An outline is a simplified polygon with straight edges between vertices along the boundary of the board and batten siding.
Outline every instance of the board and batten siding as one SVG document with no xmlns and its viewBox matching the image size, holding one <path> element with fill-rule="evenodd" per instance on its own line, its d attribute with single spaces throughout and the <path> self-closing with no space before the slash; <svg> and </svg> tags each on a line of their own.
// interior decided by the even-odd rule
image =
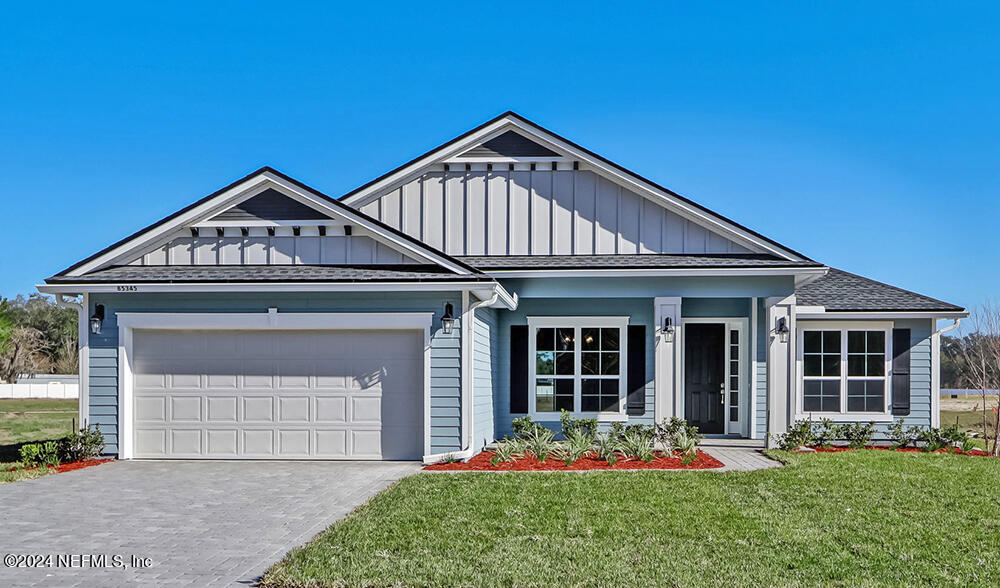
<svg viewBox="0 0 1000 588">
<path fill-rule="evenodd" d="M 528 164 L 515 164 L 515 170 L 508 170 L 507 164 L 495 164 L 495 170 L 479 163 L 470 165 L 468 170 L 445 169 L 441 165 L 360 206 L 362 212 L 452 255 L 535 255 L 673 253 L 747 253 L 748 249 L 588 170 L 573 170 L 571 164 L 559 164 L 559 168 L 530 170 Z"/>
<path fill-rule="evenodd" d="M 418 261 L 366 235 L 319 235 L 317 227 L 302 227 L 300 236 L 293 235 L 293 227 L 276 227 L 274 236 L 269 236 L 265 227 L 251 227 L 246 237 L 242 236 L 240 227 L 226 227 L 223 236 L 217 236 L 212 228 L 212 234 L 198 237 L 178 236 L 138 257 L 128 264 L 153 266 L 224 265 L 245 265 L 394 264 L 420 263 Z"/>
<path fill-rule="evenodd" d="M 105 318 L 100 335 L 89 334 L 89 383 L 90 387 L 89 424 L 98 425 L 105 438 L 105 454 L 118 454 L 118 334 L 116 312 L 266 312 L 268 307 L 276 307 L 282 312 L 434 312 L 431 333 L 431 442 L 433 454 L 460 450 L 461 382 L 461 328 L 458 324 L 451 335 L 440 332 L 440 316 L 446 302 L 460 308 L 461 298 L 453 292 L 389 293 L 366 292 L 362 293 L 287 293 L 169 294 L 163 293 L 91 294 L 88 315 L 93 314 L 96 303 L 105 305 Z"/>
<path fill-rule="evenodd" d="M 494 356 L 497 347 L 498 323 L 496 310 L 487 308 L 476 309 L 473 336 L 473 383 L 474 387 L 473 400 L 473 449 L 478 450 L 495 441 L 494 424 L 494 401 L 498 372 Z"/>
</svg>

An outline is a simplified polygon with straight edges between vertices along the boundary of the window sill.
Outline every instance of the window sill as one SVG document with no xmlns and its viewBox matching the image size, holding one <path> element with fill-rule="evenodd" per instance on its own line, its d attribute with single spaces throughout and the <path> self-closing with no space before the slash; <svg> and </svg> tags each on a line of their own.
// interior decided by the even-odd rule
<svg viewBox="0 0 1000 588">
<path fill-rule="evenodd" d="M 893 421 L 893 416 L 889 413 L 817 413 L 794 414 L 794 420 L 810 420 L 817 422 L 823 419 L 828 419 L 835 422 L 866 422 L 887 423 Z"/>
</svg>

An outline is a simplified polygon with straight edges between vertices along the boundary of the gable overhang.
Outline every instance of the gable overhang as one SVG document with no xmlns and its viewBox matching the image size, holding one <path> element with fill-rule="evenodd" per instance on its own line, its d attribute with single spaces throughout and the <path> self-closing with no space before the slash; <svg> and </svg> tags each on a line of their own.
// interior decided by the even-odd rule
<svg viewBox="0 0 1000 588">
<path fill-rule="evenodd" d="M 146 293 L 200 293 L 291 292 L 451 292 L 468 291 L 481 300 L 490 301 L 487 307 L 514 310 L 518 304 L 518 296 L 509 292 L 501 284 L 490 281 L 466 281 L 456 280 L 435 282 L 281 282 L 203 282 L 165 283 L 145 282 L 123 283 L 64 283 L 35 285 L 39 292 L 46 294 L 61 295 L 102 294 L 123 293 L 127 295 Z"/>
<path fill-rule="evenodd" d="M 118 242 L 90 257 L 60 272 L 57 276 L 76 277 L 101 268 L 127 263 L 132 258 L 164 242 L 185 227 L 205 226 L 216 215 L 268 189 L 272 189 L 330 216 L 365 229 L 373 238 L 420 260 L 436 264 L 458 275 L 472 275 L 481 273 L 473 268 L 314 189 L 271 168 L 265 167 Z"/>
<path fill-rule="evenodd" d="M 580 168 L 589 170 L 675 212 L 681 216 L 724 236 L 741 245 L 755 251 L 772 254 L 793 261 L 810 261 L 809 258 L 682 196 L 550 131 L 513 112 L 507 112 L 426 153 L 341 197 L 341 202 L 358 208 L 382 196 L 396 187 L 420 175 L 425 167 L 432 164 L 449 163 L 465 164 L 473 162 L 471 158 L 457 157 L 477 144 L 487 141 L 509 130 L 514 130 L 551 149 L 564 155 L 560 158 L 545 158 L 546 161 L 582 162 Z M 510 158 L 511 162 L 522 160 L 517 158 Z"/>
</svg>

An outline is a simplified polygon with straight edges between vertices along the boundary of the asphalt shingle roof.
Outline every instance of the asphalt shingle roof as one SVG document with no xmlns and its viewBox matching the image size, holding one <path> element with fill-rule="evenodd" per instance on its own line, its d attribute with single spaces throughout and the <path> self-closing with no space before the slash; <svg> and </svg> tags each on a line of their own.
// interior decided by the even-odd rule
<svg viewBox="0 0 1000 588">
<path fill-rule="evenodd" d="M 640 268 L 657 269 L 686 268 L 731 268 L 754 267 L 822 267 L 821 263 L 810 261 L 791 261 L 767 254 L 716 254 L 694 255 L 666 254 L 619 254 L 611 255 L 489 256 L 462 256 L 457 258 L 481 271 L 500 270 L 592 269 Z"/>
<path fill-rule="evenodd" d="M 427 281 L 494 281 L 484 274 L 460 275 L 442 270 L 438 265 L 409 265 L 370 265 L 360 266 L 304 265 L 162 266 L 116 266 L 95 271 L 79 277 L 65 276 L 55 276 L 45 281 L 52 283 L 155 282 L 162 283 L 195 282 L 347 282 L 364 281 L 368 282 Z"/>
<path fill-rule="evenodd" d="M 831 267 L 827 274 L 796 289 L 796 300 L 799 305 L 812 306 L 824 306 L 827 311 L 963 311 L 964 308 L 900 288 L 869 279 Z"/>
</svg>

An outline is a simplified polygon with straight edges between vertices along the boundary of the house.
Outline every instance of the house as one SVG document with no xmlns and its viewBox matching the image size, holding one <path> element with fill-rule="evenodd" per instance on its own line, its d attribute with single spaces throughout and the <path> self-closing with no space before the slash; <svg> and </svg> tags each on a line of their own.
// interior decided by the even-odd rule
<svg viewBox="0 0 1000 588">
<path fill-rule="evenodd" d="M 939 319 L 965 317 L 963 308 L 829 267 L 695 203 L 509 111 L 337 199 L 270 168 L 262 168 L 56 274 L 38 289 L 81 311 L 81 420 L 102 427 L 108 453 L 123 458 L 391 459 L 432 461 L 445 455 L 468 456 L 511 431 L 512 420 L 520 415 L 555 424 L 562 409 L 603 422 L 650 423 L 676 414 L 708 434 L 764 439 L 804 417 L 876 422 L 882 430 L 901 417 L 910 425 L 938 426 Z"/>
</svg>

